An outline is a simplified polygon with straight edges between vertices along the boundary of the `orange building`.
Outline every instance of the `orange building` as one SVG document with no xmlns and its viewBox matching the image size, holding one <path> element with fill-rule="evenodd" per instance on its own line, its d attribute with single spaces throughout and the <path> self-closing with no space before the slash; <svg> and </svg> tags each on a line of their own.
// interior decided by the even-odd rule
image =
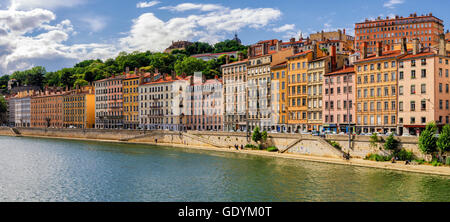
<svg viewBox="0 0 450 222">
<path fill-rule="evenodd" d="M 50 127 L 51 128 L 61 128 L 64 126 L 63 117 L 63 98 L 64 92 L 61 90 L 47 90 L 47 88 L 44 92 L 40 92 L 37 96 L 31 98 L 31 127 L 42 128 Z"/>
</svg>

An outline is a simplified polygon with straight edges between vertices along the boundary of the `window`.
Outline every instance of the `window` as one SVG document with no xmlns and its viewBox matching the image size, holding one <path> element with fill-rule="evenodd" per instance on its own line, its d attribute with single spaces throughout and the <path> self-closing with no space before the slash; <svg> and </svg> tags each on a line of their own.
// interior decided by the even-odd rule
<svg viewBox="0 0 450 222">
<path fill-rule="evenodd" d="M 399 111 L 403 111 L 403 102 L 400 101 L 399 104 Z"/>
<path fill-rule="evenodd" d="M 404 78 L 404 73 L 405 72 L 401 71 L 399 73 L 399 80 L 403 80 Z"/>
<path fill-rule="evenodd" d="M 399 95 L 403 95 L 403 86 L 399 86 Z"/>
<path fill-rule="evenodd" d="M 421 72 L 421 76 L 422 78 L 426 78 L 426 69 L 422 69 Z"/>
<path fill-rule="evenodd" d="M 411 70 L 411 79 L 415 79 L 416 78 L 416 74 L 415 70 Z"/>
<path fill-rule="evenodd" d="M 416 94 L 415 87 L 415 85 L 411 85 L 411 94 Z"/>
<path fill-rule="evenodd" d="M 411 101 L 410 104 L 410 111 L 415 111 L 415 101 Z"/>
<path fill-rule="evenodd" d="M 421 111 L 426 111 L 426 100 L 422 100 L 421 103 Z"/>
</svg>

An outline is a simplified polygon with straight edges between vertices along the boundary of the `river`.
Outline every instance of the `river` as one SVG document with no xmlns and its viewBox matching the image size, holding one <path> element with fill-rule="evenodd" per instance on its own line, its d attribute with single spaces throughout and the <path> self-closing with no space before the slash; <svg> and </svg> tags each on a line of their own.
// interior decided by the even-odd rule
<svg viewBox="0 0 450 222">
<path fill-rule="evenodd" d="M 283 159 L 235 153 L 227 153 L 180 148 L 98 142 L 0 136 L 0 201 L 150 201 L 295 201 L 450 201 L 450 177 L 369 168 L 311 162 L 299 160 Z"/>
</svg>

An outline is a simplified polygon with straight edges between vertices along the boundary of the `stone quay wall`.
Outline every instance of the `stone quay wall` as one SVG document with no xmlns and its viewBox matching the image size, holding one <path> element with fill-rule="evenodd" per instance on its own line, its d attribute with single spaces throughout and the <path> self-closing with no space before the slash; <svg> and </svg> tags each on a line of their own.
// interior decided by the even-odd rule
<svg viewBox="0 0 450 222">
<path fill-rule="evenodd" d="M 65 138 L 105 140 L 146 143 L 160 143 L 176 145 L 184 145 L 204 147 L 218 147 L 219 144 L 222 148 L 229 147 L 233 148 L 236 145 L 256 144 L 251 141 L 251 134 L 248 138 L 246 132 L 222 132 L 200 131 L 188 131 L 183 133 L 174 131 L 154 131 L 132 130 L 85 129 L 69 129 L 65 128 L 61 129 L 51 128 L 14 128 L 18 130 L 22 136 L 56 137 Z M 305 155 L 342 158 L 337 152 L 328 146 L 320 142 L 319 138 L 311 135 L 295 134 L 274 134 L 268 133 L 267 146 L 275 146 L 279 149 L 282 150 L 289 146 L 293 146 L 285 153 L 301 154 Z M 353 136 L 351 149 L 349 149 L 347 136 L 335 135 L 328 135 L 326 139 L 340 144 L 344 152 L 349 152 L 353 158 L 363 158 L 372 153 L 377 153 L 381 154 L 385 153 L 381 148 L 383 143 L 378 144 L 377 147 L 370 147 L 370 136 Z M 419 158 L 425 158 L 418 148 L 418 137 L 398 137 L 401 147 L 411 151 Z M 16 134 L 10 128 L 4 127 L 0 127 L 0 135 L 13 136 Z"/>
</svg>

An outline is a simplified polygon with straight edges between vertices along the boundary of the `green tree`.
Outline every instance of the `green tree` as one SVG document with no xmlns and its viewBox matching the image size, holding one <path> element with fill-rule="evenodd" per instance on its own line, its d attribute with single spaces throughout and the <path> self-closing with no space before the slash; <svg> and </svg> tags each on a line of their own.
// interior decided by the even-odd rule
<svg viewBox="0 0 450 222">
<path fill-rule="evenodd" d="M 89 84 L 89 82 L 83 79 L 77 79 L 74 83 L 74 87 L 78 86 L 82 87 L 80 86 L 85 86 Z"/>
<path fill-rule="evenodd" d="M 224 40 L 226 41 L 219 42 L 214 45 L 214 53 L 228 52 L 235 51 L 241 51 L 247 49 L 247 46 L 242 45 L 237 42 L 238 41 L 232 40 Z"/>
<path fill-rule="evenodd" d="M 376 148 L 379 142 L 379 139 L 376 133 L 373 133 L 370 137 L 369 142 L 370 140 L 370 145 L 372 148 Z"/>
<path fill-rule="evenodd" d="M 187 57 L 182 60 L 183 61 L 178 60 L 175 64 L 174 67 L 177 74 L 180 75 L 184 73 L 188 75 L 193 75 L 194 73 L 195 72 L 202 71 L 204 70 L 206 66 L 204 61 L 193 57 Z"/>
<path fill-rule="evenodd" d="M 441 157 L 444 152 L 446 152 L 450 151 L 450 125 L 448 124 L 443 127 L 442 131 L 437 140 L 437 148 L 439 152 Z"/>
<path fill-rule="evenodd" d="M 388 136 L 385 143 L 384 144 L 384 149 L 387 150 L 394 151 L 394 153 L 397 149 L 399 144 L 399 141 L 395 139 L 393 135 L 392 134 Z"/>
<path fill-rule="evenodd" d="M 437 139 L 435 135 L 437 131 L 437 127 L 435 123 L 431 122 L 432 123 L 427 124 L 426 129 L 420 134 L 419 139 L 419 148 L 423 153 L 430 154 L 436 152 L 437 143 Z"/>
<path fill-rule="evenodd" d="M 252 139 L 254 142 L 259 143 L 260 140 L 261 142 L 262 136 L 262 135 L 260 131 L 258 126 L 256 126 L 252 134 Z"/>
<path fill-rule="evenodd" d="M 214 49 L 209 43 L 199 42 L 194 42 L 193 44 L 187 47 L 186 48 L 185 50 L 187 55 L 189 56 L 197 54 L 210 53 L 214 51 Z"/>
</svg>

